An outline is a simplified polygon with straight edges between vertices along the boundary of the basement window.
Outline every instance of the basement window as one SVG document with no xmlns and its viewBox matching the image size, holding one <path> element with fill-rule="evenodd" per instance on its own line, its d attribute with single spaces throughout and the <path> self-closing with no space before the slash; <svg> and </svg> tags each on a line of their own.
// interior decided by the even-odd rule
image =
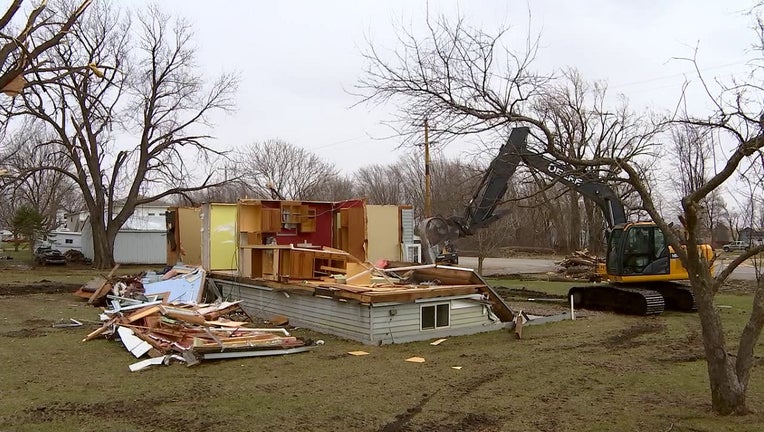
<svg viewBox="0 0 764 432">
<path fill-rule="evenodd" d="M 65 239 L 65 244 L 73 244 L 73 239 Z"/>
<path fill-rule="evenodd" d="M 420 309 L 421 330 L 428 330 L 446 327 L 449 327 L 450 317 L 450 308 L 448 303 L 423 306 Z"/>
</svg>

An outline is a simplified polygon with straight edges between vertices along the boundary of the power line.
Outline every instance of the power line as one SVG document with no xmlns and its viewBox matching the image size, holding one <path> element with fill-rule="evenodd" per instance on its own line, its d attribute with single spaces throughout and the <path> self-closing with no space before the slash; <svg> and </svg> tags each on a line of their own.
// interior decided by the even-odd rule
<svg viewBox="0 0 764 432">
<path fill-rule="evenodd" d="M 654 82 L 663 80 L 685 76 L 689 74 L 694 74 L 698 72 L 694 70 L 691 70 L 683 72 L 651 78 L 643 80 L 613 85 L 611 88 L 615 89 Z M 728 63 L 709 67 L 700 69 L 700 73 L 715 70 L 716 70 L 732 66 L 736 66 L 741 65 L 746 63 L 748 61 L 735 61 L 737 62 Z"/>
<path fill-rule="evenodd" d="M 361 139 L 367 137 L 364 135 L 360 136 L 359 136 L 338 141 L 320 146 L 312 148 L 312 150 L 318 150 L 342 144 Z"/>
</svg>

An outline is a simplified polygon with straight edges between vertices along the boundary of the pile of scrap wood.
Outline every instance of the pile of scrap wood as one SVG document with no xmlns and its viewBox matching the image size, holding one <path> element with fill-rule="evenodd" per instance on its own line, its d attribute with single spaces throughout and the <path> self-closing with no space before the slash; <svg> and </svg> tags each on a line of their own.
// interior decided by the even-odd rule
<svg viewBox="0 0 764 432">
<path fill-rule="evenodd" d="M 108 275 L 96 277 L 76 291 L 74 295 L 87 299 L 89 304 L 98 305 L 103 305 L 109 294 L 130 299 L 144 299 L 149 295 L 157 295 L 170 302 L 198 303 L 202 300 L 206 279 L 206 273 L 201 267 L 175 266 L 163 274 L 151 278 L 145 273 L 134 275 L 128 275 L 114 276 L 115 271 L 120 267 L 116 265 Z"/>
<path fill-rule="evenodd" d="M 254 328 L 251 318 L 241 306 L 241 301 L 229 302 L 219 300 L 211 304 L 198 304 L 204 289 L 204 271 L 199 268 L 176 268 L 167 279 L 151 282 L 146 278 L 135 276 L 113 276 L 113 272 L 106 277 L 98 277 L 79 290 L 76 294 L 94 304 L 99 301 L 108 305 L 101 315 L 103 325 L 86 336 L 82 341 L 88 341 L 101 337 L 109 339 L 119 338 L 126 349 L 137 358 L 147 356 L 151 358 L 130 365 L 130 370 L 139 370 L 155 364 L 167 364 L 172 361 L 186 362 L 191 367 L 202 360 L 286 354 L 305 351 L 312 348 L 314 344 L 292 336 L 283 328 Z"/>
<path fill-rule="evenodd" d="M 570 255 L 566 256 L 561 262 L 557 263 L 559 267 L 558 272 L 563 274 L 567 277 L 580 278 L 591 280 L 598 277 L 597 268 L 600 261 L 596 256 L 589 254 L 588 250 L 585 249 L 581 251 L 575 251 Z"/>
<path fill-rule="evenodd" d="M 84 256 L 84 255 L 81 251 L 73 249 L 67 249 L 63 254 L 66 259 L 68 263 L 92 264 L 92 260 Z"/>
</svg>

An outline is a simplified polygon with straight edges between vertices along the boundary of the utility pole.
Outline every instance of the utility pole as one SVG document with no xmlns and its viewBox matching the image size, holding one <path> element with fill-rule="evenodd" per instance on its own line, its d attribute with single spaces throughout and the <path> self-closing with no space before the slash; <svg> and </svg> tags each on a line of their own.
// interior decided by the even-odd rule
<svg viewBox="0 0 764 432">
<path fill-rule="evenodd" d="M 424 209 L 424 215 L 426 219 L 432 216 L 431 201 L 431 187 L 430 164 L 429 141 L 429 134 L 428 119 L 425 117 L 424 124 L 424 138 L 425 160 L 425 180 Z"/>
</svg>

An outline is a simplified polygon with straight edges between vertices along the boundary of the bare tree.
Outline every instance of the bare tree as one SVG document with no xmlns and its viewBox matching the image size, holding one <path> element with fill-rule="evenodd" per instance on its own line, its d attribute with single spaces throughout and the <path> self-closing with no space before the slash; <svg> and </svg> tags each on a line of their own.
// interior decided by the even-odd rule
<svg viewBox="0 0 764 432">
<path fill-rule="evenodd" d="M 46 1 L 38 2 L 26 17 L 24 23 L 17 23 L 25 18 L 21 16 L 23 0 L 13 0 L 0 19 L 0 89 L 10 95 L 14 95 L 21 91 L 32 74 L 31 82 L 40 80 L 40 74 L 45 73 L 46 77 L 43 82 L 58 78 L 71 71 L 67 68 L 59 68 L 45 60 L 46 52 L 60 43 L 88 7 L 92 0 L 85 0 L 67 13 L 49 8 Z M 87 63 L 78 66 L 88 67 Z"/>
<path fill-rule="evenodd" d="M 352 179 L 346 176 L 338 175 L 338 176 L 330 178 L 323 182 L 316 190 L 312 199 L 323 201 L 339 201 L 346 200 L 359 197 L 358 196 L 355 191 L 355 185 Z"/>
<path fill-rule="evenodd" d="M 196 206 L 202 203 L 235 203 L 242 198 L 261 198 L 252 196 L 252 190 L 245 180 L 239 175 L 238 162 L 231 159 L 229 154 L 224 154 L 210 160 L 209 165 L 215 167 L 219 168 L 211 174 L 210 181 L 214 185 L 202 190 L 184 192 L 176 197 L 177 205 L 184 206 Z M 230 154 L 235 156 L 235 151 Z"/>
<path fill-rule="evenodd" d="M 34 116 L 44 122 L 56 135 L 48 144 L 71 161 L 71 170 L 48 164 L 32 169 L 56 171 L 71 178 L 81 190 L 90 218 L 95 252 L 94 265 L 99 268 L 112 267 L 114 241 L 119 230 L 136 207 L 175 194 L 181 194 L 213 186 L 210 174 L 200 180 L 194 173 L 200 171 L 208 154 L 217 152 L 207 144 L 211 137 L 199 132 L 208 122 L 211 113 L 231 109 L 237 81 L 236 75 L 224 74 L 207 87 L 195 67 L 192 28 L 184 19 L 173 19 L 152 6 L 134 22 L 127 14 L 107 3 L 96 3 L 72 27 L 67 44 L 61 44 L 48 51 L 46 61 L 57 68 L 71 71 L 64 78 L 43 87 L 32 87 L 22 94 L 24 107 L 18 114 Z M 80 64 L 105 65 L 100 72 L 79 69 Z M 123 136 L 117 136 L 114 129 L 123 129 Z"/>
<path fill-rule="evenodd" d="M 714 303 L 714 296 L 735 267 L 751 256 L 764 251 L 764 246 L 754 248 L 738 257 L 715 276 L 711 264 L 700 251 L 699 220 L 702 202 L 736 173 L 747 170 L 753 163 L 760 163 L 764 138 L 761 119 L 763 94 L 760 86 L 743 82 L 725 88 L 714 100 L 716 111 L 707 118 L 685 115 L 679 122 L 709 128 L 733 143 L 734 148 L 724 154 L 726 161 L 709 173 L 708 177 L 681 198 L 682 219 L 685 223 L 686 239 L 679 235 L 659 211 L 660 202 L 654 197 L 649 184 L 648 166 L 638 155 L 653 153 L 662 131 L 660 127 L 631 131 L 626 135 L 625 150 L 595 155 L 572 155 L 564 150 L 564 144 L 551 123 L 532 109 L 534 103 L 544 98 L 552 77 L 535 73 L 530 68 L 534 49 L 519 55 L 503 48 L 502 33 L 492 36 L 478 29 L 469 29 L 461 19 L 452 24 L 442 19 L 429 25 L 430 35 L 425 40 L 405 33 L 400 36 L 402 50 L 387 60 L 376 47 L 370 47 L 366 54 L 370 66 L 358 86 L 366 101 L 383 103 L 394 98 L 401 110 L 398 117 L 405 120 L 400 129 L 403 134 L 412 119 L 438 118 L 441 134 L 452 136 L 494 129 L 500 130 L 510 125 L 529 125 L 545 151 L 561 160 L 578 166 L 607 171 L 634 189 L 639 198 L 640 208 L 658 225 L 688 271 L 692 288 L 696 298 L 707 362 L 713 409 L 719 414 L 748 413 L 746 398 L 754 350 L 764 325 L 764 288 L 760 285 L 755 292 L 749 321 L 741 333 L 736 354 L 730 355 L 721 319 Z M 764 53 L 764 24 L 759 22 L 760 49 Z M 754 69 L 754 80 L 764 70 Z M 757 184 L 764 185 L 763 178 Z"/>
<path fill-rule="evenodd" d="M 690 124 L 680 124 L 670 130 L 671 137 L 669 151 L 673 156 L 671 164 L 673 169 L 668 180 L 675 187 L 678 197 L 687 195 L 707 182 L 713 160 L 714 138 L 711 130 Z M 702 208 L 700 226 L 700 235 L 705 238 L 710 238 L 712 221 L 710 220 L 709 203 L 713 204 L 711 195 L 702 202 Z"/>
<path fill-rule="evenodd" d="M 476 253 L 478 260 L 477 272 L 482 275 L 484 260 L 489 257 L 501 256 L 501 249 L 505 247 L 512 241 L 517 228 L 521 225 L 515 214 L 510 213 L 495 223 L 480 231 L 475 235 L 477 248 Z"/>
<path fill-rule="evenodd" d="M 359 195 L 367 198 L 369 204 L 398 204 L 402 203 L 402 193 L 403 185 L 398 176 L 396 166 L 389 165 L 377 164 L 359 168 L 354 174 L 353 178 Z"/>
<path fill-rule="evenodd" d="M 255 197 L 270 197 L 271 186 L 287 199 L 303 200 L 314 199 L 321 191 L 323 183 L 338 177 L 339 173 L 333 164 L 324 161 L 317 155 L 285 141 L 278 139 L 271 139 L 255 143 L 242 150 L 240 160 L 244 162 L 239 165 L 240 173 L 246 180 Z"/>
<path fill-rule="evenodd" d="M 441 152 L 435 151 L 430 163 L 431 175 L 431 198 L 432 214 L 448 216 L 463 213 L 466 206 L 473 194 L 482 175 L 480 170 L 473 165 L 460 160 L 449 159 L 443 156 Z M 413 205 L 415 212 L 415 218 L 424 218 L 425 169 L 423 156 L 418 149 L 408 153 L 400 158 L 389 168 L 389 172 L 395 176 L 386 180 L 387 187 L 400 187 L 400 199 L 399 203 Z"/>
<path fill-rule="evenodd" d="M 644 118 L 633 113 L 626 99 L 621 97 L 614 109 L 609 109 L 605 104 L 608 94 L 606 82 L 588 83 L 576 69 L 569 68 L 563 70 L 559 79 L 549 84 L 534 102 L 535 115 L 549 127 L 556 139 L 556 151 L 572 159 L 611 157 L 629 160 L 650 156 L 644 143 L 631 138 L 642 135 L 653 126 Z M 561 247 L 567 251 L 579 249 L 588 244 L 592 251 L 601 252 L 604 222 L 601 213 L 593 202 L 585 199 L 578 192 L 564 188 L 556 188 L 564 199 L 549 200 L 546 204 L 558 207 L 554 214 L 562 216 L 556 225 L 562 230 Z M 617 176 L 606 166 L 587 168 L 587 177 L 610 184 L 625 197 L 634 191 L 619 180 Z M 582 244 L 582 231 L 587 233 L 586 244 Z M 549 183 L 549 179 L 539 178 L 542 186 Z M 544 152 L 543 147 L 537 150 Z"/>
<path fill-rule="evenodd" d="M 58 225 L 57 214 L 61 211 L 67 213 L 81 210 L 83 202 L 80 191 L 75 182 L 59 171 L 49 170 L 41 171 L 34 168 L 41 166 L 56 166 L 63 170 L 69 169 L 72 162 L 47 144 L 53 139 L 51 131 L 46 129 L 41 122 L 27 119 L 22 126 L 12 133 L 7 145 L 10 156 L 6 160 L 6 165 L 11 172 L 15 173 L 13 187 L 9 189 L 10 194 L 8 206 L 11 211 L 22 205 L 26 205 L 36 210 L 42 217 L 42 226 L 47 230 L 52 230 Z"/>
</svg>

